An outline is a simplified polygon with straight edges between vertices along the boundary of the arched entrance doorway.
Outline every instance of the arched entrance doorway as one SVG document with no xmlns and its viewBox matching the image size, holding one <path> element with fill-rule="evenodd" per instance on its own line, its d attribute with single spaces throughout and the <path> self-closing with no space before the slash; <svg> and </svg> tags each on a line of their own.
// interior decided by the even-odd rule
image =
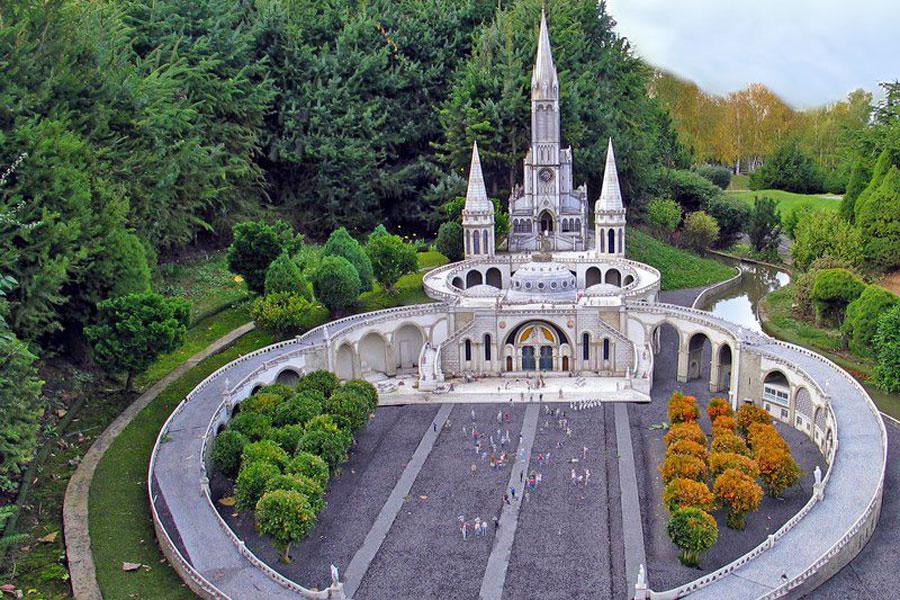
<svg viewBox="0 0 900 600">
<path fill-rule="evenodd" d="M 602 277 L 600 269 L 596 267 L 591 267 L 586 270 L 585 276 L 585 287 L 590 287 L 602 283 Z"/>
<path fill-rule="evenodd" d="M 364 374 L 377 373 L 387 374 L 387 350 L 384 338 L 379 334 L 375 332 L 370 332 L 363 337 L 359 343 L 359 353 L 362 369 Z"/>
<path fill-rule="evenodd" d="M 338 378 L 345 380 L 353 379 L 354 375 L 354 353 L 351 345 L 344 343 L 337 349 L 335 360 L 335 372 Z"/>
<path fill-rule="evenodd" d="M 417 366 L 420 352 L 425 340 L 420 330 L 414 325 L 407 323 L 402 326 L 396 331 L 394 336 L 395 344 L 395 350 L 397 357 L 397 362 L 396 366 L 399 368 L 412 368 Z"/>
<path fill-rule="evenodd" d="M 499 289 L 502 288 L 502 275 L 500 271 L 496 267 L 492 267 L 487 270 L 485 284 L 495 287 Z"/>
<path fill-rule="evenodd" d="M 690 337 L 688 347 L 688 380 L 696 379 L 708 376 L 710 363 L 706 358 L 711 355 L 711 344 L 708 337 L 702 333 L 696 333 Z"/>
<path fill-rule="evenodd" d="M 717 391 L 726 392 L 730 390 L 731 384 L 732 362 L 732 349 L 727 343 L 722 345 L 719 349 L 717 360 L 718 368 L 718 372 Z"/>
<path fill-rule="evenodd" d="M 296 386 L 300 379 L 300 374 L 293 369 L 288 368 L 280 372 L 277 376 L 275 382 L 277 384 L 292 386 Z"/>
<path fill-rule="evenodd" d="M 616 269 L 609 269 L 605 274 L 605 282 L 608 284 L 614 285 L 621 288 L 621 273 Z"/>
<path fill-rule="evenodd" d="M 512 345 L 520 371 L 556 371 L 568 367 L 568 358 L 564 361 L 567 366 L 563 367 L 561 346 L 567 347 L 567 341 L 556 327 L 544 321 L 528 322 L 510 333 L 507 343 Z"/>
<path fill-rule="evenodd" d="M 552 214 L 548 211 L 544 210 L 540 215 L 539 219 L 541 232 L 550 232 L 554 231 L 554 222 Z"/>
</svg>

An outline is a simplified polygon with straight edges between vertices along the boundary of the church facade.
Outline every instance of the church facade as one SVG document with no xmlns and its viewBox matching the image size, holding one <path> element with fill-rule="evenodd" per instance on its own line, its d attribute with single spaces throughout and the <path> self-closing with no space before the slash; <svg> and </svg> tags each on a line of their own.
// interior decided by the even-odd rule
<svg viewBox="0 0 900 600">
<path fill-rule="evenodd" d="M 588 249 L 591 237 L 588 219 L 588 197 L 585 183 L 575 189 L 573 181 L 573 149 L 561 147 L 559 83 L 551 49 L 546 19 L 542 13 L 536 59 L 531 81 L 531 144 L 524 160 L 523 184 L 513 189 L 509 199 L 510 230 L 509 251 L 538 250 L 540 235 L 548 239 L 553 250 L 579 251 Z"/>
</svg>

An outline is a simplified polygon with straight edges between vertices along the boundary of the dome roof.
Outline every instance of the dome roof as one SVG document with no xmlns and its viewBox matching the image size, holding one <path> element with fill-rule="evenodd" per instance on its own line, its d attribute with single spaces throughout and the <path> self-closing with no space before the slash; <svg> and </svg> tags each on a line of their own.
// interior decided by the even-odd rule
<svg viewBox="0 0 900 600">
<path fill-rule="evenodd" d="M 552 262 L 538 262 L 532 261 L 517 270 L 511 277 L 510 297 L 514 299 L 526 299 L 533 298 L 538 301 L 543 301 L 555 299 L 566 300 L 574 299 L 577 288 L 576 277 L 563 265 Z"/>
<path fill-rule="evenodd" d="M 494 297 L 502 294 L 502 290 L 494 286 L 485 284 L 477 284 L 468 288 L 463 292 L 465 296 L 472 297 Z"/>
</svg>

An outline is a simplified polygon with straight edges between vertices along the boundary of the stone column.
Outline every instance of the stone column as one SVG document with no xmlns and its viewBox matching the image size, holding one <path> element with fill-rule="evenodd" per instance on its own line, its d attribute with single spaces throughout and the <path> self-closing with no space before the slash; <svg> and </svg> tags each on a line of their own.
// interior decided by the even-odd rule
<svg viewBox="0 0 900 600">
<path fill-rule="evenodd" d="M 709 391 L 714 393 L 719 391 L 720 388 L 719 383 L 719 364 L 718 357 L 720 345 L 711 345 L 711 360 L 709 382 Z M 701 359 L 702 357 L 702 348 L 701 350 Z"/>
<path fill-rule="evenodd" d="M 679 343 L 678 352 L 678 356 L 676 376 L 676 381 L 680 383 L 685 383 L 688 381 L 689 371 L 689 350 L 687 344 L 683 343 Z"/>
</svg>

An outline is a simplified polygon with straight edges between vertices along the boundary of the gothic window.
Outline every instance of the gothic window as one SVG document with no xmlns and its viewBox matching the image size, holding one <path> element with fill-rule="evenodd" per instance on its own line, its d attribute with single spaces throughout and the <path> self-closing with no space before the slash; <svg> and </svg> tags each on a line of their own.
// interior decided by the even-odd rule
<svg viewBox="0 0 900 600">
<path fill-rule="evenodd" d="M 590 338 L 589 333 L 585 332 L 582 337 L 582 354 L 583 360 L 589 360 L 590 352 Z"/>
<path fill-rule="evenodd" d="M 471 254 L 470 235 L 470 231 L 466 230 L 465 233 L 465 250 L 466 254 Z"/>
<path fill-rule="evenodd" d="M 473 237 L 473 253 L 476 255 L 480 254 L 480 236 L 476 230 Z"/>
<path fill-rule="evenodd" d="M 605 232 L 606 232 L 605 228 L 601 228 L 600 230 L 600 234 L 598 240 L 598 246 L 600 250 L 601 253 L 603 253 L 605 249 L 605 243 L 604 245 L 603 241 L 605 238 Z"/>
<path fill-rule="evenodd" d="M 468 339 L 466 339 L 464 345 L 464 351 L 465 361 L 472 361 L 472 354 L 471 341 Z"/>
<path fill-rule="evenodd" d="M 486 361 L 491 361 L 491 338 L 490 334 L 484 334 L 484 357 Z"/>
<path fill-rule="evenodd" d="M 488 231 L 484 229 L 483 234 L 483 249 L 485 254 L 489 254 L 488 235 Z"/>
<path fill-rule="evenodd" d="M 576 219 L 575 222 L 575 231 L 581 231 L 581 226 L 580 219 Z"/>
<path fill-rule="evenodd" d="M 604 338 L 603 343 L 603 360 L 609 360 L 610 354 L 610 342 L 609 338 Z"/>
<path fill-rule="evenodd" d="M 618 241 L 618 253 L 623 253 L 623 247 L 624 233 L 622 228 L 619 228 Z"/>
<path fill-rule="evenodd" d="M 615 238 L 615 229 L 611 228 L 607 231 L 608 243 L 608 253 L 616 253 Z"/>
</svg>

